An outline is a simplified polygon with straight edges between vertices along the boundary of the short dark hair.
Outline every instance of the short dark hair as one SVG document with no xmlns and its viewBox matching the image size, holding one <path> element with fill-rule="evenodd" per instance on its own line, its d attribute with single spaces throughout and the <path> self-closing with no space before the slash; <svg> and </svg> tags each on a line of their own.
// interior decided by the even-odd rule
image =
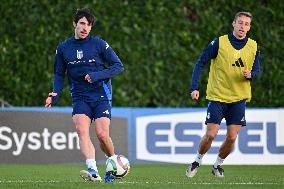
<svg viewBox="0 0 284 189">
<path fill-rule="evenodd" d="M 85 17 L 91 26 L 94 26 L 96 20 L 94 16 L 88 8 L 84 8 L 80 9 L 77 9 L 77 10 L 74 16 L 73 20 L 77 25 L 78 21 L 82 18 Z"/>
<path fill-rule="evenodd" d="M 243 16 L 249 17 L 251 20 L 252 22 L 252 18 L 253 18 L 251 13 L 249 12 L 240 12 L 236 13 L 236 14 L 234 18 L 234 23 L 236 21 L 238 17 Z"/>
</svg>

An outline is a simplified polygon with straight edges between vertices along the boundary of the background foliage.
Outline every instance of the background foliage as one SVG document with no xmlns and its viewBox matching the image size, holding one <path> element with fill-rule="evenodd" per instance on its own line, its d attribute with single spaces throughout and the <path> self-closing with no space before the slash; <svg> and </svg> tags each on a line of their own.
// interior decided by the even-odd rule
<svg viewBox="0 0 284 189">
<path fill-rule="evenodd" d="M 208 72 L 208 65 L 204 70 L 200 80 L 200 86 L 202 98 L 198 103 L 193 103 L 190 99 L 188 91 L 191 80 L 191 76 L 195 63 L 204 47 L 216 37 L 227 33 L 232 30 L 231 24 L 235 13 L 242 10 L 252 12 L 254 18 L 249 36 L 258 42 L 261 54 L 262 73 L 258 79 L 253 82 L 253 98 L 249 106 L 254 107 L 281 107 L 284 103 L 284 82 L 282 82 L 284 69 L 282 50 L 284 49 L 283 41 L 284 27 L 284 1 L 272 0 L 262 0 L 256 1 L 246 0 L 240 1 L 234 0 L 230 1 L 224 0 L 191 0 L 185 1 L 159 0 L 147 0 L 143 1 L 137 0 L 95 0 L 91 1 L 73 0 L 41 0 L 37 1 L 29 0 L 8 0 L 1 1 L 0 12 L 0 66 L 0 97 L 15 106 L 42 106 L 48 93 L 51 89 L 51 84 L 53 76 L 53 63 L 56 47 L 58 43 L 73 35 L 72 20 L 73 14 L 76 9 L 82 7 L 90 7 L 99 21 L 91 33 L 94 35 L 98 35 L 107 41 L 117 53 L 125 65 L 125 72 L 113 79 L 114 97 L 113 106 L 147 107 L 183 107 L 206 106 L 205 94 Z M 71 106 L 67 82 L 60 100 L 59 106 Z"/>
</svg>

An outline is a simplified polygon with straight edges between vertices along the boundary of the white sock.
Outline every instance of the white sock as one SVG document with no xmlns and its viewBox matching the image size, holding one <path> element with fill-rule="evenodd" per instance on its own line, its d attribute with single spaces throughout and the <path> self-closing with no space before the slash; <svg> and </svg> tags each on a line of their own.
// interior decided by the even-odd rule
<svg viewBox="0 0 284 189">
<path fill-rule="evenodd" d="M 201 154 L 197 153 L 195 160 L 195 161 L 199 163 L 199 166 L 201 164 L 203 156 L 205 155 L 203 154 Z"/>
<path fill-rule="evenodd" d="M 218 165 L 221 165 L 224 161 L 224 159 L 223 159 L 218 156 L 214 164 L 214 168 L 217 168 Z"/>
<path fill-rule="evenodd" d="M 96 164 L 96 160 L 94 159 L 87 159 L 86 162 L 87 167 L 95 170 L 98 172 L 97 165 Z"/>
</svg>

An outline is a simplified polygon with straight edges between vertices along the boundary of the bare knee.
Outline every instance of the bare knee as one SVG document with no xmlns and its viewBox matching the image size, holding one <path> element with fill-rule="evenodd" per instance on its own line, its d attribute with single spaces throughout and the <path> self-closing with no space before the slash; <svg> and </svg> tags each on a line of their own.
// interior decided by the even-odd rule
<svg viewBox="0 0 284 189">
<path fill-rule="evenodd" d="M 234 144 L 236 140 L 237 136 L 236 134 L 236 136 L 232 135 L 228 135 L 227 137 L 226 135 L 226 143 Z"/>
<path fill-rule="evenodd" d="M 110 137 L 109 134 L 109 128 L 110 120 L 111 119 L 103 117 L 105 118 L 99 118 L 95 120 L 96 128 L 96 132 L 97 138 L 98 138 L 100 142 L 107 143 Z"/>
<path fill-rule="evenodd" d="M 202 139 L 203 141 L 207 143 L 211 143 L 215 138 L 219 130 L 220 126 L 217 124 L 209 123 L 211 124 L 207 124 L 207 129 L 205 134 Z"/>
<path fill-rule="evenodd" d="M 89 131 L 87 130 L 85 130 L 87 129 L 82 126 L 76 126 L 76 131 L 78 135 L 79 138 L 82 139 L 89 138 Z"/>
<path fill-rule="evenodd" d="M 106 132 L 103 131 L 95 133 L 97 134 L 97 139 L 98 137 L 99 141 L 106 143 L 109 139 L 109 134 Z"/>
<path fill-rule="evenodd" d="M 211 133 L 207 133 L 203 136 L 203 140 L 207 142 L 211 142 L 215 139 L 216 135 Z"/>
<path fill-rule="evenodd" d="M 79 137 L 80 138 L 84 138 L 89 137 L 89 127 L 91 122 L 90 118 L 85 115 L 81 114 L 76 114 L 72 117 L 73 119 L 73 121 L 76 127 L 76 131 Z"/>
</svg>

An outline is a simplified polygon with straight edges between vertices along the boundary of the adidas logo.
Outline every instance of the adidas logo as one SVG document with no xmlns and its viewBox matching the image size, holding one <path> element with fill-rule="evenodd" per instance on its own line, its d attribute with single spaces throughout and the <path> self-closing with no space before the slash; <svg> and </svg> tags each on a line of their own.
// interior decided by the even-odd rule
<svg viewBox="0 0 284 189">
<path fill-rule="evenodd" d="M 236 60 L 234 64 L 231 65 L 233 66 L 240 67 L 244 67 L 244 66 L 243 62 L 241 58 L 240 57 L 237 61 Z"/>
<path fill-rule="evenodd" d="M 106 49 L 110 48 L 109 47 L 109 44 L 107 42 L 106 44 Z"/>
<path fill-rule="evenodd" d="M 109 114 L 109 111 L 107 110 L 101 113 L 105 114 Z"/>
<path fill-rule="evenodd" d="M 208 118 L 206 119 L 210 119 L 210 112 L 209 112 L 206 117 Z"/>
<path fill-rule="evenodd" d="M 241 121 L 245 121 L 245 117 L 242 117 Z"/>
</svg>

